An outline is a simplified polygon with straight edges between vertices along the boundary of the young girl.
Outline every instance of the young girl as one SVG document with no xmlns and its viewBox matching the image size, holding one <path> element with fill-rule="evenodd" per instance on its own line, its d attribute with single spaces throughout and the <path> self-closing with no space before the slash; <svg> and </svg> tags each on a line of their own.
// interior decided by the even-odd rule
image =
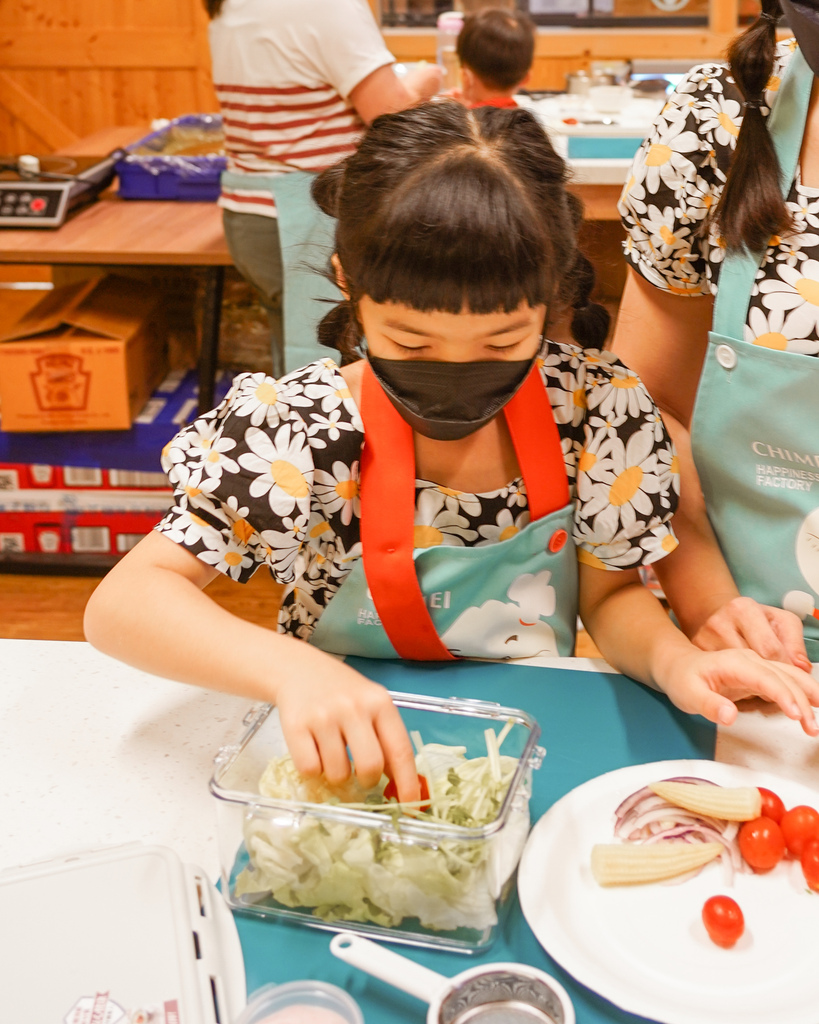
<svg viewBox="0 0 819 1024">
<path fill-rule="evenodd" d="M 257 374 L 240 376 L 223 404 L 182 432 L 167 448 L 164 461 L 177 490 L 177 505 L 103 581 L 87 607 L 88 640 L 107 652 L 153 672 L 275 703 L 296 767 L 338 783 L 350 774 L 350 756 L 363 785 L 374 785 L 386 766 L 405 801 L 420 798 L 411 745 L 387 691 L 330 655 L 334 653 L 436 660 L 572 654 L 577 610 L 605 657 L 627 675 L 663 690 L 681 709 L 729 724 L 736 716 L 735 700 L 755 693 L 776 702 L 812 735 L 819 689 L 806 672 L 740 650 L 702 653 L 679 632 L 638 578 L 637 568 L 674 550 L 675 456 L 658 413 L 636 376 L 601 350 L 609 318 L 589 302 L 592 268 L 576 248 L 577 204 L 566 190 L 566 168 L 529 112 L 439 102 L 375 120 L 356 153 L 318 178 L 314 197 L 338 222 L 334 270 L 348 300 L 327 314 L 320 333 L 341 352 L 341 365 L 323 359 L 276 381 Z M 231 616 L 200 592 L 220 572 L 244 582 L 263 563 L 287 589 L 276 633 Z M 578 345 L 548 341 L 548 326 L 567 307 L 574 307 L 571 325 Z"/>
</svg>

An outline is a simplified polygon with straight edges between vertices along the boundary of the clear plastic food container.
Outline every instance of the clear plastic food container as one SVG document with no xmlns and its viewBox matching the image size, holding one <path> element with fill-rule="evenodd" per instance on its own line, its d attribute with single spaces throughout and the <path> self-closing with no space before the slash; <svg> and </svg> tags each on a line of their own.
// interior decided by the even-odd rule
<svg viewBox="0 0 819 1024">
<path fill-rule="evenodd" d="M 266 781 L 261 792 L 260 780 L 271 762 L 288 754 L 276 709 L 267 704 L 252 710 L 246 718 L 246 730 L 237 743 L 219 750 L 209 788 L 216 798 L 223 893 L 232 908 L 254 914 L 283 918 L 323 929 L 353 931 L 411 945 L 443 947 L 468 953 L 484 950 L 495 940 L 529 828 L 529 802 L 532 770 L 539 767 L 545 752 L 537 744 L 541 728 L 527 712 L 484 701 L 391 693 L 416 747 L 419 772 L 427 776 L 434 807 L 447 806 L 447 820 L 401 814 L 399 810 L 370 809 L 369 803 L 315 802 L 284 797 Z"/>
</svg>

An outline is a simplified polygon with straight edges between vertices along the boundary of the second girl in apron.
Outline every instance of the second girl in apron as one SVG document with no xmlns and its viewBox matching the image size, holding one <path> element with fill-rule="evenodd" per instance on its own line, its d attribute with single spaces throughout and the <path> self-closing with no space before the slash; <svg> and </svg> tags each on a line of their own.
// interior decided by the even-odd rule
<svg viewBox="0 0 819 1024">
<path fill-rule="evenodd" d="M 750 343 L 742 339 L 751 292 L 764 253 L 728 252 L 720 276 L 711 332 L 692 421 L 692 447 L 710 519 L 727 562 L 741 593 L 767 605 L 787 608 L 803 616 L 807 654 L 812 661 L 819 661 L 819 621 L 814 613 L 819 599 L 819 358 L 798 353 L 781 351 Z M 796 173 L 814 76 L 800 49 L 791 59 L 767 124 L 780 163 L 782 192 L 787 197 Z"/>
</svg>

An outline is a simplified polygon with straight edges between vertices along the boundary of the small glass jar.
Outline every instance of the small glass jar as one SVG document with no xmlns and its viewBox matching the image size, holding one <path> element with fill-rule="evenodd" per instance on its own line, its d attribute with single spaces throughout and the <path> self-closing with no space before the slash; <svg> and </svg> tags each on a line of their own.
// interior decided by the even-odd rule
<svg viewBox="0 0 819 1024">
<path fill-rule="evenodd" d="M 268 984 L 252 993 L 245 1008 L 236 1020 L 234 1024 L 364 1024 L 364 1017 L 358 1005 L 352 997 L 341 988 L 325 982 L 313 980 L 300 980 L 281 984 Z"/>
</svg>

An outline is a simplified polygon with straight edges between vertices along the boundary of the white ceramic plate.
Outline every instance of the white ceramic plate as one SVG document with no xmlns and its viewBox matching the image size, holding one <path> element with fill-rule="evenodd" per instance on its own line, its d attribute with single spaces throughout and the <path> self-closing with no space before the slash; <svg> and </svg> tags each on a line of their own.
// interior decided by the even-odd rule
<svg viewBox="0 0 819 1024">
<path fill-rule="evenodd" d="M 669 1024 L 819 1024 L 819 895 L 808 892 L 798 861 L 784 860 L 768 875 L 739 874 L 728 887 L 720 862 L 708 865 L 697 877 L 675 885 L 655 884 L 604 889 L 592 879 L 589 854 L 594 843 L 613 841 L 614 810 L 624 797 L 650 782 L 674 776 L 701 776 L 722 785 L 758 785 L 777 791 L 787 807 L 805 803 L 819 808 L 819 793 L 800 784 L 744 768 L 708 761 L 662 761 L 621 769 L 590 780 L 561 798 L 537 823 L 530 834 L 519 868 L 518 885 L 523 914 L 543 948 L 581 983 L 627 1011 Z M 745 934 L 731 950 L 724 950 L 710 942 L 700 918 L 704 900 L 720 892 L 731 896 L 739 903 L 745 918 Z"/>
</svg>

